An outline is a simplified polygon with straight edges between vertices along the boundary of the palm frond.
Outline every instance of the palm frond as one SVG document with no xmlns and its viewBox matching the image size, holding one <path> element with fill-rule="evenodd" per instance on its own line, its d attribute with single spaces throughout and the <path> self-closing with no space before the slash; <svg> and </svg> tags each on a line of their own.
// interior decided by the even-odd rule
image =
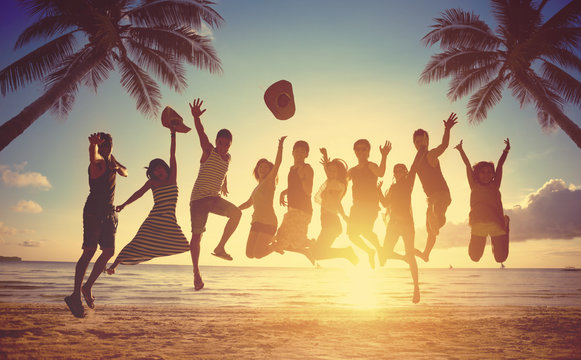
<svg viewBox="0 0 581 360">
<path fill-rule="evenodd" d="M 130 95 L 136 100 L 137 109 L 147 117 L 156 117 L 160 107 L 161 93 L 159 88 L 155 81 L 142 69 L 136 64 L 126 57 L 121 57 L 118 62 L 121 75 L 121 83 L 124 88 L 129 91 Z"/>
<path fill-rule="evenodd" d="M 493 15 L 499 25 L 498 33 L 502 34 L 502 37 L 506 39 L 509 44 L 514 43 L 519 43 L 526 40 L 540 25 L 542 20 L 540 13 L 534 6 L 534 2 L 530 0 L 523 1 L 492 0 L 491 3 Z"/>
<path fill-rule="evenodd" d="M 581 19 L 581 2 L 577 0 L 572 0 L 549 19 L 540 27 L 543 28 L 551 28 L 562 27 L 579 26 Z"/>
<path fill-rule="evenodd" d="M 472 92 L 474 89 L 479 87 L 483 84 L 489 82 L 494 77 L 499 76 L 499 70 L 501 65 L 498 61 L 484 66 L 461 71 L 454 74 L 450 84 L 450 88 L 446 96 L 453 102 Z"/>
<path fill-rule="evenodd" d="M 499 61 L 501 54 L 493 51 L 489 52 L 471 49 L 463 49 L 453 48 L 437 54 L 433 55 L 420 76 L 420 83 L 429 83 L 433 81 L 437 81 L 456 73 L 466 71 L 488 65 Z"/>
<path fill-rule="evenodd" d="M 105 57 L 91 69 L 83 78 L 82 82 L 94 92 L 96 93 L 98 87 L 103 81 L 108 79 L 110 73 L 114 68 L 112 61 L 110 57 Z"/>
<path fill-rule="evenodd" d="M 58 119 L 62 120 L 66 119 L 73 107 L 77 92 L 78 92 L 78 86 L 74 85 L 69 88 L 64 95 L 59 98 L 52 106 L 50 109 L 51 113 Z"/>
<path fill-rule="evenodd" d="M 42 17 L 49 16 L 47 17 L 54 16 L 60 14 L 59 7 L 59 3 L 62 3 L 62 1 L 56 0 L 19 0 L 25 11 L 32 17 L 36 17 L 37 16 Z"/>
<path fill-rule="evenodd" d="M 187 86 L 184 67 L 181 64 L 173 55 L 146 47 L 136 42 L 131 39 L 127 39 L 128 48 L 132 58 L 136 59 L 137 64 L 154 73 L 162 82 L 176 91 L 179 92 L 183 91 Z"/>
<path fill-rule="evenodd" d="M 570 102 L 576 105 L 581 105 L 581 82 L 570 75 L 558 67 L 548 62 L 543 62 L 541 66 L 543 73 L 543 77 L 560 95 L 565 101 Z"/>
<path fill-rule="evenodd" d="M 568 50 L 562 49 L 554 49 L 553 51 L 547 52 L 544 56 L 547 60 L 551 62 L 556 63 L 565 68 L 570 68 L 575 70 L 581 74 L 581 58 L 574 53 Z M 544 58 L 540 60 L 545 60 Z"/>
<path fill-rule="evenodd" d="M 441 18 L 433 19 L 437 24 L 430 26 L 434 29 L 421 39 L 425 46 L 431 46 L 440 41 L 440 48 L 445 49 L 459 47 L 472 48 L 476 48 L 484 50 L 492 50 L 497 48 L 501 43 L 500 39 L 496 37 L 486 23 L 481 20 L 478 15 L 458 9 L 448 9 L 443 12 Z"/>
<path fill-rule="evenodd" d="M 40 80 L 60 62 L 74 51 L 75 39 L 71 32 L 49 42 L 26 55 L 0 71 L 0 92 L 4 95 L 9 92 L 18 90 L 21 87 L 30 82 Z"/>
<path fill-rule="evenodd" d="M 468 108 L 468 112 L 469 122 L 474 123 L 478 123 L 485 119 L 489 110 L 501 100 L 502 96 L 502 90 L 506 81 L 504 78 L 498 77 L 489 82 L 471 96 L 467 106 Z"/>
<path fill-rule="evenodd" d="M 221 73 L 222 71 L 220 62 L 214 49 L 211 44 L 211 40 L 205 37 L 198 35 L 192 30 L 186 27 L 181 27 L 174 26 L 170 27 L 144 28 L 135 27 L 129 30 L 128 36 L 143 46 L 166 53 L 173 55 L 180 61 L 185 61 L 201 69 L 206 69 L 212 73 Z"/>
<path fill-rule="evenodd" d="M 85 62 L 89 60 L 92 54 L 93 49 L 89 46 L 85 46 L 84 48 L 69 56 L 63 59 L 59 65 L 52 72 L 45 76 L 43 80 L 45 89 L 46 90 L 59 83 L 65 79 L 76 69 L 82 66 Z M 75 86 L 79 84 L 77 84 L 70 84 Z"/>
<path fill-rule="evenodd" d="M 546 80 L 538 76 L 531 70 L 526 72 L 516 73 L 512 73 L 512 78 L 509 86 L 515 95 L 515 88 L 522 94 L 526 93 L 526 103 L 521 103 L 521 107 L 528 102 L 534 102 L 537 111 L 539 121 L 543 127 L 554 127 L 556 122 L 566 117 L 563 112 L 564 99 L 552 89 L 551 84 Z"/>
<path fill-rule="evenodd" d="M 126 14 L 132 23 L 138 26 L 154 27 L 157 26 L 170 26 L 178 24 L 186 25 L 191 28 L 197 30 L 201 30 L 202 20 L 212 28 L 218 28 L 223 24 L 224 20 L 211 6 L 216 4 L 210 1 L 200 0 L 147 0 L 144 4 L 127 12 Z"/>
<path fill-rule="evenodd" d="M 20 48 L 31 41 L 41 39 L 41 40 L 48 39 L 58 34 L 68 30 L 74 25 L 64 16 L 59 15 L 57 16 L 46 17 L 39 20 L 24 30 L 19 36 L 14 47 L 16 49 Z"/>
</svg>

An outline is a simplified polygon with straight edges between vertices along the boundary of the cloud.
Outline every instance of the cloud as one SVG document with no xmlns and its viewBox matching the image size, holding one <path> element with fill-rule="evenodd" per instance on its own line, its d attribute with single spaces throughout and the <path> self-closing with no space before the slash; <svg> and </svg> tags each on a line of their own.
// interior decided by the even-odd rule
<svg viewBox="0 0 581 360">
<path fill-rule="evenodd" d="M 33 187 L 48 190 L 53 187 L 45 176 L 36 172 L 24 172 L 24 168 L 28 164 L 24 161 L 23 163 L 14 165 L 11 167 L 4 165 L 0 165 L 0 171 L 2 175 L 2 179 L 6 185 L 14 187 Z"/>
<path fill-rule="evenodd" d="M 528 195 L 526 205 L 522 207 L 517 207 L 504 211 L 511 217 L 511 240 L 518 241 L 533 239 L 572 239 L 581 236 L 581 190 L 572 185 L 568 186 L 562 179 L 551 179 L 537 191 Z"/>
<path fill-rule="evenodd" d="M 25 240 L 20 243 L 17 245 L 24 247 L 40 247 L 42 246 L 42 242 L 41 241 L 33 240 Z"/>
<path fill-rule="evenodd" d="M 3 243 L 6 238 L 10 236 L 14 235 L 18 232 L 17 229 L 10 227 L 6 226 L 3 222 L 0 222 L 0 243 Z"/>
<path fill-rule="evenodd" d="M 577 189 L 574 185 L 568 186 L 562 179 L 551 179 L 539 189 L 527 196 L 523 206 L 518 206 L 512 209 L 505 209 L 505 214 L 510 216 L 510 242 L 538 239 L 568 240 L 581 237 L 581 189 Z M 440 248 L 447 248 L 459 246 L 467 246 L 470 236 L 470 228 L 467 222 L 462 223 L 448 223 L 440 231 L 436 244 Z"/>
<path fill-rule="evenodd" d="M 41 213 L 43 210 L 41 206 L 37 203 L 33 201 L 29 200 L 20 200 L 17 204 L 17 205 L 12 207 L 13 212 L 30 213 Z"/>
</svg>

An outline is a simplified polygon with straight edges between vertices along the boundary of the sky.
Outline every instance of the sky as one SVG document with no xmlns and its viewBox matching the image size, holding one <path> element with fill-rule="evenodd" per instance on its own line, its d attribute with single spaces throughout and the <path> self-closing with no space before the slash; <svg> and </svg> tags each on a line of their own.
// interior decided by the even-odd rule
<svg viewBox="0 0 581 360">
<path fill-rule="evenodd" d="M 533 106 L 521 107 L 508 91 L 480 125 L 467 123 L 466 98 L 452 104 L 446 96 L 448 81 L 420 85 L 419 75 L 438 47 L 427 48 L 420 41 L 443 10 L 454 7 L 474 11 L 493 28 L 497 28 L 487 2 L 458 0 L 410 1 L 346 1 L 342 0 L 288 1 L 257 0 L 253 1 L 218 0 L 215 8 L 225 20 L 224 27 L 208 32 L 222 64 L 222 75 L 192 68 L 187 72 L 188 87 L 181 95 L 162 86 L 163 104 L 172 106 L 193 127 L 188 105 L 194 98 L 204 99 L 202 121 L 211 141 L 219 129 L 228 128 L 233 132 L 232 160 L 228 174 L 229 200 L 237 205 L 247 200 L 256 184 L 251 171 L 262 156 L 274 161 L 279 136 L 287 136 L 275 199 L 286 187 L 288 170 L 292 164 L 291 147 L 296 140 L 307 140 L 311 150 L 307 161 L 315 170 L 314 193 L 325 180 L 318 148 L 326 147 L 331 158 L 342 158 L 351 166 L 357 164 L 352 145 L 359 138 L 368 138 L 372 146 L 370 161 L 380 162 L 379 146 L 389 139 L 394 147 L 387 158 L 384 190 L 391 184 L 394 163 L 411 164 L 415 153 L 411 135 L 418 127 L 429 131 L 431 147 L 440 143 L 444 128 L 442 122 L 454 111 L 460 120 L 451 132 L 450 146 L 439 160 L 451 191 L 452 202 L 447 213 L 448 224 L 442 229 L 429 263 L 418 262 L 420 267 L 496 267 L 489 242 L 480 263 L 471 262 L 467 250 L 470 231 L 467 224 L 470 192 L 463 163 L 454 147 L 461 139 L 470 161 L 498 161 L 508 137 L 512 148 L 505 164 L 501 190 L 504 209 L 511 217 L 511 242 L 506 267 L 581 267 L 581 151 L 561 130 L 545 131 L 539 126 Z M 135 101 L 122 89 L 116 72 L 95 93 L 83 87 L 67 120 L 59 120 L 46 113 L 0 153 L 0 256 L 17 256 L 29 261 L 76 261 L 82 252 L 82 209 L 89 191 L 87 174 L 89 134 L 101 131 L 113 134 L 115 157 L 130 170 L 127 178 L 117 177 L 116 205 L 123 202 L 146 182 L 145 168 L 151 159 L 159 157 L 169 160 L 169 132 L 158 119 L 147 119 L 136 110 Z M 247 209 L 226 248 L 235 260 L 229 263 L 209 255 L 218 241 L 226 219 L 211 214 L 202 241 L 200 265 L 257 266 L 311 266 L 304 256 L 294 253 L 274 254 L 260 260 L 247 259 L 244 252 L 253 209 Z M 198 170 L 201 150 L 195 131 L 177 136 L 178 183 L 180 191 L 176 216 L 186 236 L 190 238 L 189 197 Z M 0 15 L 0 67 L 5 67 L 35 47 L 13 50 L 16 38 L 32 22 L 14 0 L 3 0 Z M 296 108 L 295 116 L 285 121 L 276 120 L 264 104 L 263 93 L 272 83 L 282 79 L 292 82 Z M 116 243 L 117 252 L 131 240 L 153 205 L 150 192 L 120 212 Z M 1 123 L 7 121 L 43 93 L 41 84 L 33 83 L 0 99 Z M 424 249 L 426 196 L 417 180 L 412 198 L 416 231 L 416 248 Z M 320 231 L 320 206 L 316 203 L 308 235 L 315 239 Z M 177 256 L 155 259 L 152 263 L 191 264 L 188 252 Z M 551 1 L 544 14 L 548 17 L 567 1 Z M 581 109 L 568 107 L 567 115 L 580 125 Z M 379 215 L 374 231 L 383 239 L 386 227 Z M 345 259 L 321 261 L 322 266 L 346 266 Z M 337 247 L 350 245 L 345 233 L 334 242 Z M 368 267 L 364 252 L 357 249 L 361 267 Z M 285 210 L 275 201 L 275 209 L 280 223 Z M 351 190 L 342 201 L 345 209 L 351 206 Z M 395 249 L 404 252 L 401 239 Z M 392 262 L 386 266 L 401 267 L 402 263 Z"/>
</svg>

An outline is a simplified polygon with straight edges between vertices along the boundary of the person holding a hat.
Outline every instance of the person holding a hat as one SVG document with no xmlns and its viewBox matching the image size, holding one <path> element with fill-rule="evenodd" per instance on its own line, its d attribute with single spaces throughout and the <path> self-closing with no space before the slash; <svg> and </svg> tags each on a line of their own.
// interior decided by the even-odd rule
<svg viewBox="0 0 581 360">
<path fill-rule="evenodd" d="M 115 208 L 118 213 L 127 205 L 142 197 L 150 188 L 153 194 L 154 205 L 148 216 L 133 239 L 122 249 L 111 267 L 107 268 L 107 273 L 113 275 L 118 264 L 133 265 L 150 260 L 156 257 L 175 255 L 189 250 L 189 244 L 177 221 L 175 213 L 178 197 L 176 149 L 176 131 L 187 132 L 191 129 L 184 125 L 181 116 L 168 106 L 164 110 L 162 114 L 162 124 L 171 129 L 170 162 L 169 166 L 164 160 L 158 158 L 151 160 L 147 168 L 146 175 L 148 179 L 143 186 L 134 193 L 127 201 Z"/>
<path fill-rule="evenodd" d="M 192 238 L 190 245 L 194 276 L 194 290 L 201 290 L 204 286 L 198 265 L 199 260 L 201 236 L 205 229 L 209 213 L 228 217 L 222 236 L 212 255 L 231 261 L 232 257 L 225 251 L 225 245 L 237 227 L 241 217 L 241 211 L 237 206 L 219 196 L 228 194 L 226 173 L 227 173 L 231 157 L 228 151 L 232 142 L 232 133 L 224 128 L 217 133 L 215 146 L 210 142 L 199 117 L 206 111 L 201 109 L 203 101 L 197 98 L 190 106 L 191 112 L 202 150 L 198 175 L 191 194 L 190 211 L 192 226 Z"/>
</svg>

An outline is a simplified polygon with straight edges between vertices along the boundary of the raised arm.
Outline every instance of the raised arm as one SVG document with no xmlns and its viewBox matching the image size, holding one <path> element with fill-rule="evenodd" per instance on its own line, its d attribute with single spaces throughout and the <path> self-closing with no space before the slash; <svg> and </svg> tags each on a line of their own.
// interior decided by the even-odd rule
<svg viewBox="0 0 581 360">
<path fill-rule="evenodd" d="M 90 143 L 89 148 L 89 159 L 90 163 L 89 170 L 91 178 L 96 178 L 100 176 L 105 170 L 104 165 L 104 161 L 103 157 L 99 154 L 98 149 L 99 145 L 103 143 L 104 141 L 98 133 L 93 133 L 88 138 Z"/>
<path fill-rule="evenodd" d="M 380 146 L 380 152 L 382 157 L 381 160 L 379 167 L 377 170 L 376 176 L 379 177 L 383 177 L 385 173 L 386 167 L 386 158 L 392 148 L 392 145 L 390 141 L 386 141 L 384 145 L 385 146 Z"/>
<path fill-rule="evenodd" d="M 115 210 L 118 212 L 122 211 L 125 206 L 132 203 L 133 202 L 141 197 L 146 192 L 151 188 L 151 180 L 148 180 L 144 185 L 126 200 L 123 204 L 117 206 Z"/>
<path fill-rule="evenodd" d="M 466 169 L 467 176 L 469 184 L 472 188 L 472 185 L 474 180 L 472 167 L 468 158 L 463 149 L 463 140 L 461 140 L 459 144 L 453 148 L 457 149 L 465 165 Z"/>
<path fill-rule="evenodd" d="M 171 133 L 170 134 L 171 138 L 170 149 L 170 179 L 173 185 L 177 183 L 177 170 L 176 149 L 176 133 L 174 129 L 171 129 Z"/>
<path fill-rule="evenodd" d="M 511 147 L 510 146 L 510 142 L 508 138 L 504 141 L 504 142 L 506 146 L 498 162 L 496 169 L 495 177 L 494 181 L 500 186 L 502 178 L 503 169 L 503 165 L 507 157 L 509 151 Z"/>
<path fill-rule="evenodd" d="M 430 151 L 427 156 L 429 156 L 432 163 L 434 163 L 437 158 L 446 150 L 449 145 L 450 136 L 450 132 L 452 127 L 457 124 L 457 115 L 452 112 L 448 119 L 443 121 L 444 127 L 445 127 L 443 136 L 441 144 Z"/>
<path fill-rule="evenodd" d="M 125 166 L 118 162 L 116 158 L 115 158 L 112 153 L 110 157 L 111 158 L 110 165 L 111 163 L 111 168 L 117 172 L 120 176 L 126 177 L 128 176 L 128 172 Z"/>
<path fill-rule="evenodd" d="M 274 165 L 270 172 L 268 173 L 267 177 L 270 178 L 274 178 L 277 176 L 280 166 L 282 162 L 283 149 L 283 145 L 286 138 L 286 136 L 284 136 L 279 139 L 278 144 L 277 152 Z"/>
<path fill-rule="evenodd" d="M 189 104 L 194 121 L 194 123 L 200 142 L 201 147 L 204 153 L 209 153 L 213 147 L 208 138 L 205 132 L 203 125 L 202 125 L 200 116 L 207 110 L 201 108 L 203 101 L 198 98 L 193 101 L 194 102 Z"/>
<path fill-rule="evenodd" d="M 322 157 L 320 162 L 323 166 L 325 171 L 326 176 L 328 177 L 328 165 L 330 161 L 329 157 L 328 156 L 327 149 L 323 147 L 319 149 L 322 155 Z"/>
</svg>

